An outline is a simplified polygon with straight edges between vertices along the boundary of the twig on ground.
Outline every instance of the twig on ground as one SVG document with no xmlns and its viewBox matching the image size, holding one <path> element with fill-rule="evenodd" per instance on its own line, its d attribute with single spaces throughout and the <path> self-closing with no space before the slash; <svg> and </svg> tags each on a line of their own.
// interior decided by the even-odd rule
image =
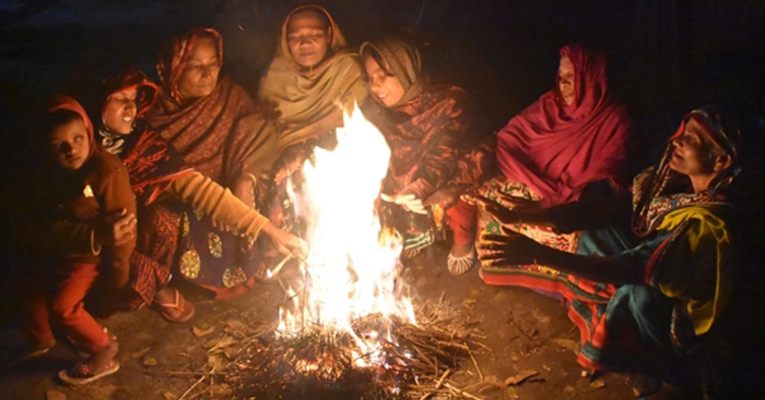
<svg viewBox="0 0 765 400">
<path fill-rule="evenodd" d="M 484 400 L 483 398 L 479 397 L 476 396 L 459 388 L 455 386 L 449 382 L 444 382 L 444 386 L 454 391 L 458 395 L 469 398 L 475 400 Z"/>
<path fill-rule="evenodd" d="M 469 354 L 472 361 L 477 371 L 479 379 L 482 381 L 484 380 L 484 377 L 482 372 L 477 361 L 473 355 L 469 350 Z"/>
<path fill-rule="evenodd" d="M 207 377 L 207 375 L 204 375 L 198 379 L 195 383 L 180 396 L 178 400 L 182 400 L 186 398 L 187 395 Z"/>
</svg>

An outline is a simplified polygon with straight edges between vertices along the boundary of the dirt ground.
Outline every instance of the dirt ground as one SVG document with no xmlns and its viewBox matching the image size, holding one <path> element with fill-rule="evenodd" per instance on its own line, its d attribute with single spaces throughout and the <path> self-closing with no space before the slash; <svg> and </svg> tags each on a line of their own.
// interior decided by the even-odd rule
<svg viewBox="0 0 765 400">
<path fill-rule="evenodd" d="M 576 363 L 573 349 L 579 334 L 567 317 L 565 308 L 556 301 L 525 289 L 486 286 L 474 269 L 464 276 L 454 277 L 445 268 L 446 248 L 442 244 L 407 265 L 404 278 L 414 287 L 414 305 L 428 300 L 449 302 L 457 312 L 478 321 L 477 332 L 487 338 L 479 340 L 492 351 L 478 350 L 475 355 L 480 373 L 469 359 L 461 362 L 461 369 L 450 377 L 456 384 L 480 381 L 478 375 L 491 379 L 492 375 L 501 382 L 521 371 L 534 370 L 538 374 L 516 386 L 473 394 L 482 399 L 634 399 L 635 395 L 626 378 L 615 374 L 593 377 Z M 211 340 L 221 337 L 226 326 L 231 320 L 250 325 L 277 318 L 279 304 L 285 297 L 279 285 L 259 284 L 252 291 L 229 301 L 212 300 L 191 286 L 181 288 L 196 305 L 197 312 L 190 322 L 179 324 L 168 323 L 149 308 L 111 316 L 101 321 L 119 339 L 120 347 L 119 360 L 122 366 L 118 373 L 81 387 L 65 387 L 58 382 L 55 373 L 77 361 L 78 355 L 61 342 L 46 355 L 5 369 L 0 376 L 0 399 L 16 399 L 149 400 L 239 398 L 236 393 L 208 389 L 208 379 L 191 389 L 204 371 Z M 20 341 L 19 330 L 7 325 L 1 332 L 5 349 Z M 650 399 L 676 398 L 675 394 L 666 390 Z"/>
</svg>

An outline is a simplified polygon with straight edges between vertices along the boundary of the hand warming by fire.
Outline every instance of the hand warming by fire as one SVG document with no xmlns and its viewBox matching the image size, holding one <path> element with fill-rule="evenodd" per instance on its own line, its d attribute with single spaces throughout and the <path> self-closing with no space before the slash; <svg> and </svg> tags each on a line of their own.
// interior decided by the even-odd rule
<svg viewBox="0 0 765 400">
<path fill-rule="evenodd" d="M 143 373 L 168 377 L 164 399 L 486 399 L 520 398 L 514 388 L 522 383 L 522 398 L 592 398 L 581 389 L 605 387 L 601 372 L 633 373 L 642 384 L 608 382 L 607 397 L 621 398 L 631 384 L 640 397 L 661 390 L 665 382 L 682 386 L 682 398 L 765 398 L 735 394 L 735 389 L 763 379 L 747 365 L 763 361 L 752 349 L 765 349 L 755 320 L 760 270 L 756 211 L 736 208 L 754 195 L 745 185 L 759 175 L 748 159 L 761 145 L 741 146 L 744 129 L 762 129 L 762 117 L 741 115 L 730 105 L 699 105 L 699 99 L 750 83 L 742 61 L 727 50 L 754 51 L 757 40 L 728 48 L 726 40 L 749 37 L 740 27 L 758 21 L 751 6 L 735 21 L 682 17 L 688 15 L 736 16 L 728 2 L 668 1 L 669 5 L 606 5 L 596 14 L 586 1 L 549 7 L 508 2 L 418 2 L 342 2 L 343 18 L 358 17 L 349 41 L 325 6 L 266 1 L 153 2 L 157 7 L 98 1 L 120 9 L 120 19 L 88 9 L 85 21 L 107 20 L 87 29 L 68 22 L 79 19 L 77 1 L 0 1 L 8 27 L 6 69 L 32 67 L 0 78 L 11 97 L 7 132 L 25 139 L 5 140 L 14 158 L 7 166 L 2 238 L 10 244 L 0 254 L 10 295 L 2 301 L 18 320 L 0 325 L 26 333 L 0 351 L 9 384 L 41 378 L 16 364 L 66 351 L 72 364 L 58 372 L 56 384 L 82 385 L 108 378 L 91 390 L 70 389 L 67 395 L 105 397 Z M 161 46 L 157 61 L 138 58 L 151 52 L 131 50 L 127 39 L 167 32 L 193 21 L 217 25 L 189 27 Z M 646 156 L 667 121 L 680 115 L 674 105 L 693 104 L 653 165 Z M 270 64 L 263 63 L 264 30 L 284 11 Z M 64 92 L 51 98 L 44 114 L 32 115 L 31 100 L 56 88 Z M 569 36 L 596 39 L 607 49 L 554 42 Z M 42 385 L 29 392 L 0 390 L 12 398 L 42 398 Z M 71 80 L 22 83 L 32 77 L 59 78 L 79 64 Z M 747 89 L 736 103 L 754 111 L 757 98 Z M 147 15 L 168 25 L 156 30 L 133 18 Z M 375 32 L 400 17 L 407 29 Z M 549 62 L 547 86 L 537 87 L 543 68 Z M 665 76 L 679 79 L 664 97 Z M 143 309 L 116 323 L 110 316 Z M 153 394 L 126 392 L 125 398 L 157 397 Z M 648 35 L 679 30 L 687 26 L 685 35 Z M 156 74 L 141 70 L 137 65 L 156 65 Z M 83 47 L 94 32 L 107 35 Z M 552 343 L 574 354 L 548 351 Z M 459 77 L 470 91 L 448 82 Z M 611 14 L 634 23 L 613 23 Z M 537 99 L 521 111 L 522 99 Z"/>
</svg>

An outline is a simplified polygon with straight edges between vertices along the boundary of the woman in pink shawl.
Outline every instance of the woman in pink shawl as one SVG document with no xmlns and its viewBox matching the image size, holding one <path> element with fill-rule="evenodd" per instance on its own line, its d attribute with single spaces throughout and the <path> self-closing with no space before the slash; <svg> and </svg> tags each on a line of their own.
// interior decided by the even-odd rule
<svg viewBox="0 0 765 400">
<path fill-rule="evenodd" d="M 510 208 L 549 207 L 579 200 L 585 191 L 596 183 L 611 190 L 621 190 L 625 181 L 625 165 L 631 123 L 624 107 L 614 99 L 607 86 L 606 60 L 604 55 L 576 45 L 568 45 L 560 50 L 560 64 L 555 88 L 546 93 L 521 113 L 513 118 L 498 134 L 496 152 L 498 164 L 504 176 L 490 182 L 481 189 L 483 194 Z M 545 245 L 569 252 L 576 251 L 578 233 L 559 234 L 548 228 L 522 222 L 517 227 L 518 231 Z M 480 274 L 487 283 L 501 285 L 512 285 L 503 274 L 494 275 L 492 269 L 483 267 Z M 501 234 L 498 223 L 482 217 L 486 233 Z M 536 272 L 549 273 L 553 271 L 537 264 L 519 267 Z"/>
</svg>

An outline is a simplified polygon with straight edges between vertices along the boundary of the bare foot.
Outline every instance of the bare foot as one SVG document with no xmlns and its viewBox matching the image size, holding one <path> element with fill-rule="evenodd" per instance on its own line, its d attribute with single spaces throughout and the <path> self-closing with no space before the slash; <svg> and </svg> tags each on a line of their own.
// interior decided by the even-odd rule
<svg viewBox="0 0 765 400">
<path fill-rule="evenodd" d="M 450 253 L 453 257 L 463 257 L 469 254 L 472 248 L 472 243 L 464 244 L 458 244 L 454 243 L 452 247 Z"/>
</svg>

